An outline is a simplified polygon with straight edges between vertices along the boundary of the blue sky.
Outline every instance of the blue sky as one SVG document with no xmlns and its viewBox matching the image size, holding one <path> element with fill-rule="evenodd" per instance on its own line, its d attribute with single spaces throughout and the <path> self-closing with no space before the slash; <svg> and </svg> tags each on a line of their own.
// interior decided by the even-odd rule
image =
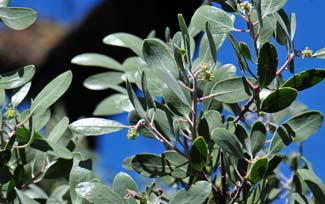
<svg viewBox="0 0 325 204">
<path fill-rule="evenodd" d="M 289 13 L 295 11 L 297 18 L 297 28 L 295 45 L 299 49 L 303 49 L 307 46 L 311 49 L 315 51 L 321 48 L 325 47 L 325 31 L 324 16 L 325 0 L 289 0 L 284 9 Z M 153 152 L 160 153 L 163 149 L 159 142 L 142 138 L 135 141 L 128 141 L 126 137 L 126 131 L 119 134 L 99 137 L 99 143 L 98 153 L 103 155 L 104 160 L 100 162 L 100 169 L 107 175 L 104 177 L 109 177 L 121 170 L 121 161 L 127 156 L 141 152 Z M 32 8 L 38 12 L 40 18 L 50 18 L 68 24 L 78 22 L 99 0 L 45 0 L 41 1 L 37 0 L 12 0 L 12 5 L 26 6 Z M 325 161 L 324 157 L 325 151 L 325 140 L 324 138 L 325 128 L 324 124 L 320 131 L 304 143 L 304 155 L 312 162 L 314 169 L 324 182 L 325 180 Z M 304 103 L 311 109 L 319 110 L 325 114 L 325 83 L 323 82 L 313 88 L 304 91 L 300 93 L 298 100 Z M 309 59 L 301 60 L 297 59 L 295 62 L 296 66 L 296 72 L 306 69 L 317 68 L 325 68 L 325 60 L 319 60 Z M 219 53 L 219 60 L 223 63 L 230 63 L 235 61 L 234 54 L 227 42 L 222 49 L 224 51 Z"/>
</svg>

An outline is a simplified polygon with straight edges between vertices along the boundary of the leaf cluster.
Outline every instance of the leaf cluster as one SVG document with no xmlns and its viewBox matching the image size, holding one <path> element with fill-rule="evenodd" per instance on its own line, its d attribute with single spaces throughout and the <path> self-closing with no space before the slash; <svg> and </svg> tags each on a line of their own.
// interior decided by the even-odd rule
<svg viewBox="0 0 325 204">
<path fill-rule="evenodd" d="M 283 8 L 287 0 L 259 0 L 240 2 L 229 0 L 217 2 L 221 7 L 210 6 L 208 2 L 196 10 L 188 26 L 181 15 L 178 16 L 180 31 L 172 35 L 167 28 L 165 42 L 151 35 L 144 39 L 125 33 L 113 33 L 104 38 L 103 42 L 109 45 L 129 48 L 136 56 L 129 57 L 121 64 L 109 57 L 94 53 L 84 53 L 72 59 L 72 63 L 81 65 L 103 67 L 108 71 L 91 76 L 83 84 L 89 88 L 95 90 L 111 88 L 118 92 L 99 103 L 94 112 L 98 116 L 113 115 L 125 111 L 129 112 L 129 124 L 124 124 L 129 130 L 128 139 L 135 139 L 139 136 L 149 137 L 163 143 L 167 150 L 159 155 L 142 153 L 127 158 L 124 165 L 127 169 L 133 170 L 146 177 L 155 178 L 159 177 L 168 180 L 168 184 L 176 186 L 183 189 L 170 199 L 170 203 L 184 203 L 193 199 L 190 195 L 203 198 L 193 203 L 271 203 L 286 194 L 292 203 L 322 203 L 318 198 L 325 195 L 324 187 L 299 149 L 297 153 L 286 155 L 281 152 L 292 143 L 297 143 L 301 150 L 302 143 L 321 128 L 324 116 L 318 111 L 308 109 L 302 104 L 295 101 L 300 92 L 315 85 L 324 79 L 325 69 L 311 69 L 295 74 L 294 63 L 295 58 L 322 58 L 322 49 L 313 54 L 306 50 L 298 50 L 294 45 L 296 18 L 294 13 L 288 15 Z M 84 135 L 96 135 L 110 133 L 124 126 L 108 119 L 104 128 L 97 128 L 103 119 L 89 118 L 71 123 L 70 129 Z M 230 41 L 237 58 L 237 64 L 222 64 L 218 61 L 217 54 L 226 39 Z M 277 50 L 282 45 L 287 51 L 284 63 L 280 63 Z M 279 167 L 281 163 L 291 169 L 291 177 L 285 177 Z M 239 42 L 234 38 L 239 35 L 250 35 L 252 42 Z M 239 29 L 235 27 L 235 19 L 244 21 L 248 27 Z M 293 76 L 284 80 L 283 73 L 289 70 Z M 79 123 L 83 121 L 92 124 L 93 128 Z M 201 195 L 206 186 L 210 186 L 205 195 Z M 133 88 L 143 91 L 140 97 Z M 187 197 L 181 197 L 186 191 Z M 199 187 L 198 191 L 190 190 Z M 208 183 L 201 187 L 202 182 Z M 199 56 L 194 57 L 195 51 Z"/>
<path fill-rule="evenodd" d="M 302 153 L 302 143 L 319 130 L 323 122 L 323 115 L 318 111 L 308 109 L 296 99 L 300 92 L 321 82 L 325 74 L 325 69 L 309 69 L 295 75 L 294 58 L 324 58 L 323 48 L 313 54 L 309 49 L 299 50 L 294 46 L 296 23 L 295 14 L 290 14 L 290 19 L 283 8 L 287 0 L 257 0 L 244 2 L 232 0 L 218 1 L 220 6 L 216 7 L 207 2 L 195 12 L 188 26 L 180 13 L 178 17 L 180 31 L 172 35 L 167 28 L 165 41 L 155 38 L 153 31 L 146 40 L 127 33 L 113 33 L 103 39 L 104 44 L 129 48 L 135 55 L 120 63 L 110 57 L 95 53 L 84 53 L 72 59 L 73 64 L 101 67 L 107 71 L 87 77 L 83 85 L 92 90 L 114 89 L 116 93 L 101 101 L 94 111 L 95 117 L 81 119 L 70 123 L 68 117 L 60 116 L 53 128 L 48 129 L 52 117 L 49 108 L 67 91 L 72 79 L 71 71 L 64 72 L 48 83 L 31 102 L 29 107 L 21 114 L 17 108 L 25 98 L 31 86 L 30 81 L 35 73 L 35 67 L 31 65 L 0 76 L 0 102 L 6 113 L 1 114 L 0 148 L 0 203 L 7 203 L 115 203 L 123 204 L 136 203 L 146 204 L 153 203 L 193 203 L 197 204 L 272 203 L 279 199 L 289 199 L 291 203 L 321 204 L 325 196 L 325 186 L 314 172 L 311 165 Z M 124 159 L 124 167 L 146 177 L 161 179 L 178 190 L 172 197 L 153 183 L 141 190 L 129 175 L 122 172 L 115 176 L 111 189 L 93 175 L 91 159 L 78 148 L 78 141 L 85 136 L 102 135 L 129 128 L 127 137 L 132 140 L 144 136 L 163 143 L 167 149 L 160 154 L 140 153 Z M 219 50 L 226 39 L 230 41 L 237 59 L 236 64 L 221 64 L 217 58 Z M 27 15 L 9 23 L 1 15 L 2 8 L 8 9 L 6 1 L 2 2 L 0 13 L 1 21 L 15 29 L 27 26 L 31 18 Z M 98 117 L 115 114 L 128 111 L 129 124 Z M 46 191 L 40 187 L 50 180 L 58 181 L 59 177 L 63 181 L 52 191 Z M 282 46 L 287 50 L 284 63 L 279 62 L 277 49 Z M 238 42 L 233 33 L 250 36 L 253 42 Z M 297 143 L 298 151 L 291 154 L 284 154 L 283 150 L 293 143 Z M 234 26 L 236 18 L 246 23 L 247 27 L 238 29 Z M 290 176 L 284 175 L 282 165 L 290 170 Z M 289 71 L 293 76 L 285 80 L 283 73 Z M 7 103 L 6 93 L 12 93 Z M 134 88 L 141 90 L 140 96 Z"/>
</svg>

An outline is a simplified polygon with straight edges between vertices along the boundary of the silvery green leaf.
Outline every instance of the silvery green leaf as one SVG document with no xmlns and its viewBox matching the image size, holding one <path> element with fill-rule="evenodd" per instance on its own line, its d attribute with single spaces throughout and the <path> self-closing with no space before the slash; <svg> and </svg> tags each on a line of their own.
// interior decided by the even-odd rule
<svg viewBox="0 0 325 204">
<path fill-rule="evenodd" d="M 143 40 L 140 38 L 134 35 L 127 33 L 114 33 L 107 36 L 103 39 L 103 42 L 106 44 L 115 46 L 124 47 L 131 49 L 134 53 L 141 57 L 142 55 L 142 50 Z"/>
<path fill-rule="evenodd" d="M 11 0 L 0 0 L 0 7 L 6 7 L 10 1 Z"/>
<path fill-rule="evenodd" d="M 269 14 L 272 14 L 276 12 L 282 8 L 283 8 L 287 1 L 288 0 L 262 0 L 261 3 L 262 16 L 263 18 Z"/>
<path fill-rule="evenodd" d="M 18 90 L 14 92 L 11 98 L 11 103 L 13 107 L 17 107 L 24 99 L 27 95 L 29 91 L 31 86 L 31 82 L 30 82 L 28 83 L 27 83 L 23 86 L 18 89 Z"/>
<path fill-rule="evenodd" d="M 222 10 L 216 7 L 204 5 L 197 9 L 193 16 L 191 20 L 191 23 L 196 27 L 202 31 L 206 31 L 206 23 L 208 22 L 210 26 L 210 29 L 211 33 L 216 34 L 220 34 L 227 33 L 233 30 L 234 19 L 235 19 L 233 15 L 229 14 Z"/>
<path fill-rule="evenodd" d="M 83 118 L 85 119 L 81 119 L 74 122 L 69 125 L 70 130 L 79 134 L 87 136 L 97 135 L 101 135 L 110 133 L 118 131 L 128 127 L 116 121 L 100 118 Z"/>
<path fill-rule="evenodd" d="M 85 53 L 74 57 L 71 61 L 71 63 L 80 65 L 85 66 L 92 66 L 101 67 L 105 68 L 112 69 L 119 71 L 123 70 L 122 65 L 118 62 L 112 58 L 102 54 L 96 53 Z"/>
<path fill-rule="evenodd" d="M 188 101 L 181 87 L 177 81 L 179 75 L 176 63 L 175 61 L 169 52 L 167 46 L 160 41 L 155 39 L 148 39 L 144 41 L 143 52 L 145 60 L 150 68 L 154 71 L 161 81 L 162 81 L 171 89 L 184 105 L 190 106 Z M 146 77 L 149 79 L 149 76 Z"/>
<path fill-rule="evenodd" d="M 12 7 L 0 7 L 0 18 L 3 23 L 7 26 L 15 30 L 22 30 L 27 28 L 32 25 L 35 21 L 37 16 L 37 13 L 33 10 L 28 8 Z"/>
<path fill-rule="evenodd" d="M 314 53 L 313 53 L 312 57 L 315 58 L 321 59 L 325 59 L 325 48 L 323 48 L 318 50 Z"/>
<path fill-rule="evenodd" d="M 70 71 L 66 71 L 58 76 L 46 85 L 31 103 L 30 114 L 34 114 L 37 112 L 43 112 L 59 99 L 67 90 L 69 87 L 72 81 L 72 72 Z"/>
<path fill-rule="evenodd" d="M 21 191 L 16 188 L 15 189 L 15 190 L 17 194 L 21 204 L 40 204 L 40 203 L 27 196 L 24 192 Z"/>
<path fill-rule="evenodd" d="M 226 103 L 235 103 L 243 101 L 247 99 L 252 95 L 252 91 L 248 85 L 244 78 L 230 78 L 232 79 L 228 79 L 221 81 L 217 82 L 212 88 L 210 96 L 212 96 L 217 100 Z"/>
<path fill-rule="evenodd" d="M 31 80 L 35 73 L 36 69 L 34 65 L 29 65 L 24 67 L 7 73 L 0 75 L 0 89 L 11 89 L 19 87 L 23 85 Z"/>
<path fill-rule="evenodd" d="M 104 73 L 100 73 L 92 75 L 85 79 L 84 83 L 83 84 L 85 87 L 91 90 L 103 90 L 111 88 L 123 82 L 122 77 L 121 77 L 123 73 L 121 72 L 102 72 Z"/>
<path fill-rule="evenodd" d="M 54 127 L 49 134 L 48 138 L 47 139 L 48 141 L 57 142 L 58 142 L 68 128 L 69 126 L 69 118 L 67 117 L 63 117 Z"/>
<path fill-rule="evenodd" d="M 116 193 L 111 191 L 106 185 L 102 184 L 92 181 L 87 181 L 85 182 L 79 183 L 76 187 L 76 191 L 77 195 L 81 197 L 83 201 L 82 203 L 103 204 L 125 204 L 124 200 L 120 195 Z"/>
<path fill-rule="evenodd" d="M 112 115 L 124 112 L 128 112 L 134 109 L 127 95 L 121 94 L 114 94 L 110 96 L 101 101 L 96 107 L 96 108 L 93 114 L 97 116 L 103 116 Z"/>
</svg>

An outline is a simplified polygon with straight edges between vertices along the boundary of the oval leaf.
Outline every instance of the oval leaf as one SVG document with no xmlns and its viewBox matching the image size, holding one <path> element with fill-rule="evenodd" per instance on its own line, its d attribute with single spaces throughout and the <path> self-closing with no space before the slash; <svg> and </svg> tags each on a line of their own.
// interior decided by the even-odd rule
<svg viewBox="0 0 325 204">
<path fill-rule="evenodd" d="M 7 164 L 11 157 L 11 151 L 9 150 L 1 150 L 0 153 L 0 166 L 3 166 Z"/>
<path fill-rule="evenodd" d="M 296 98 L 298 93 L 295 89 L 287 87 L 283 87 L 285 88 L 280 88 L 276 90 L 271 92 L 265 99 L 262 103 L 261 110 L 268 113 L 272 113 L 280 111 L 286 108 L 291 105 L 291 104 Z"/>
<path fill-rule="evenodd" d="M 198 61 L 204 63 L 214 62 L 216 59 L 216 55 L 212 55 L 211 52 L 211 47 L 210 49 L 211 42 L 213 39 L 214 43 L 215 51 L 218 51 L 224 42 L 226 38 L 226 35 L 224 34 L 212 34 L 212 39 L 209 39 L 208 35 L 205 33 L 202 38 L 200 42 L 199 52 Z"/>
<path fill-rule="evenodd" d="M 97 105 L 95 110 L 93 114 L 96 116 L 103 116 L 112 115 L 124 112 L 129 112 L 134 109 L 127 95 L 121 94 L 114 94 L 106 98 Z"/>
<path fill-rule="evenodd" d="M 149 178 L 162 177 L 168 175 L 172 172 L 171 171 L 165 159 L 158 155 L 152 154 L 138 154 L 133 157 L 131 162 L 133 170 L 134 170 L 144 176 Z"/>
<path fill-rule="evenodd" d="M 85 118 L 76 121 L 69 125 L 70 130 L 71 130 L 79 134 L 81 134 L 87 136 L 101 135 L 110 133 L 118 131 L 124 128 L 128 128 L 128 127 L 116 121 L 100 118 Z"/>
<path fill-rule="evenodd" d="M 292 142 L 292 138 L 288 133 L 287 129 L 283 126 L 281 126 L 283 125 L 279 126 L 273 136 L 269 149 L 270 153 L 273 154 L 278 152 L 282 150 Z"/>
<path fill-rule="evenodd" d="M 162 88 L 163 97 L 164 101 L 173 112 L 179 115 L 185 116 L 189 116 L 188 115 L 191 111 L 190 107 L 184 105 L 175 94 L 171 89 L 167 88 Z"/>
<path fill-rule="evenodd" d="M 210 96 L 212 96 L 217 100 L 226 103 L 235 103 L 243 101 L 248 99 L 252 94 L 252 92 L 249 86 L 244 78 L 231 78 L 233 79 L 228 79 L 223 81 L 217 82 L 212 89 L 211 92 Z"/>
<path fill-rule="evenodd" d="M 171 176 L 175 177 L 176 178 L 183 178 L 187 177 L 188 166 L 189 160 L 175 151 L 171 150 L 167 150 L 169 151 L 165 151 L 162 155 L 162 157 L 168 161 L 168 166 L 171 170 Z"/>
<path fill-rule="evenodd" d="M 73 153 L 63 145 L 61 144 L 60 143 L 47 141 L 48 144 L 50 149 L 50 151 L 48 151 L 48 154 L 52 155 L 59 158 L 66 159 L 72 159 L 73 155 Z M 44 141 L 46 142 L 45 139 Z M 45 145 L 44 147 L 46 148 Z"/>
<path fill-rule="evenodd" d="M 240 52 L 245 58 L 251 61 L 253 61 L 252 58 L 250 50 L 247 44 L 248 43 L 242 42 L 239 43 Z"/>
<path fill-rule="evenodd" d="M 219 128 L 223 126 L 223 119 L 220 113 L 220 112 L 213 110 L 209 110 L 205 112 L 204 113 L 201 120 L 205 120 L 208 126 L 208 130 L 204 130 L 209 132 L 210 135 L 214 129 L 219 127 Z"/>
<path fill-rule="evenodd" d="M 274 155 L 276 156 L 272 157 L 272 159 L 270 159 L 268 167 L 267 174 L 269 174 L 273 173 L 273 172 L 278 166 L 280 164 L 284 157 L 281 155 Z"/>
<path fill-rule="evenodd" d="M 0 7 L 7 7 L 7 5 L 8 5 L 10 0 L 0 0 Z"/>
<path fill-rule="evenodd" d="M 295 75 L 286 81 L 281 87 L 290 87 L 295 89 L 299 91 L 309 88 L 316 85 L 317 84 L 323 80 L 325 76 L 325 69 L 314 69 L 310 70 L 306 70 Z"/>
<path fill-rule="evenodd" d="M 48 136 L 47 140 L 56 143 L 54 142 L 58 142 L 68 128 L 69 126 L 69 118 L 67 117 L 63 117 L 55 126 L 51 131 Z"/>
<path fill-rule="evenodd" d="M 154 70 L 159 70 L 163 72 L 169 72 L 167 73 L 177 79 L 179 75 L 179 74 L 176 63 L 169 51 L 167 46 L 161 41 L 156 39 L 148 39 L 144 41 L 143 50 L 144 58 L 150 68 Z"/>
<path fill-rule="evenodd" d="M 264 125 L 261 121 L 256 121 L 253 125 L 251 130 L 250 137 L 251 149 L 251 153 L 254 155 L 260 150 L 264 147 L 267 135 L 267 131 Z"/>
<path fill-rule="evenodd" d="M 210 195 L 212 190 L 211 184 L 205 181 L 198 181 L 188 189 L 185 189 L 185 188 L 177 192 L 175 196 L 170 200 L 169 204 L 187 204 L 191 203 L 196 204 L 201 204 L 206 203 L 206 201 Z"/>
<path fill-rule="evenodd" d="M 143 40 L 140 38 L 134 35 L 127 33 L 115 33 L 107 36 L 103 39 L 103 42 L 106 44 L 115 46 L 124 47 L 131 49 L 133 52 L 139 56 L 142 56 L 142 52 Z"/>
<path fill-rule="evenodd" d="M 323 116 L 321 112 L 317 111 L 306 111 L 304 112 L 294 116 L 289 119 L 283 124 L 289 131 L 288 131 L 293 140 L 297 142 L 301 142 L 305 140 L 315 133 L 321 128 L 323 121 Z"/>
<path fill-rule="evenodd" d="M 234 78 L 235 76 L 236 71 L 236 67 L 234 65 L 230 64 L 226 64 L 213 70 L 212 75 L 213 76 L 212 81 L 209 82 L 204 84 L 204 87 L 202 88 L 203 92 L 203 96 L 208 96 L 211 92 L 212 89 L 217 82 L 227 79 Z M 212 105 L 213 107 L 213 102 L 217 101 L 214 99 L 210 99 L 208 100 L 204 100 L 203 103 L 203 110 L 210 109 Z M 216 102 L 219 103 L 221 102 Z M 216 109 L 211 109 L 214 110 Z"/>
<path fill-rule="evenodd" d="M 312 56 L 313 58 L 324 59 L 325 59 L 325 48 L 323 48 L 315 52 Z"/>
<path fill-rule="evenodd" d="M 44 178 L 49 179 L 57 179 L 63 177 L 68 176 L 73 165 L 73 160 L 71 159 L 65 159 L 59 158 L 59 159 L 54 162 L 54 163 L 49 166 L 44 175 Z"/>
<path fill-rule="evenodd" d="M 208 153 L 208 147 L 205 140 L 202 136 L 198 136 L 193 142 L 190 153 L 191 163 L 192 167 L 198 171 L 200 171 L 204 168 L 207 161 Z"/>
<path fill-rule="evenodd" d="M 272 44 L 267 42 L 261 47 L 260 52 L 258 58 L 258 72 L 257 70 L 259 84 L 262 88 L 265 87 L 270 84 L 275 77 L 278 64 L 278 58 L 276 49 Z"/>
<path fill-rule="evenodd" d="M 264 17 L 268 15 L 269 14 L 275 13 L 276 12 L 282 8 L 283 8 L 287 1 L 288 0 L 269 0 L 265 1 L 265 0 L 264 1 L 262 0 L 261 3 L 262 16 Z"/>
<path fill-rule="evenodd" d="M 132 86 L 129 81 L 127 81 L 126 86 L 128 94 L 128 96 L 135 110 L 142 119 L 146 119 L 147 117 L 146 111 L 144 110 L 143 106 L 140 101 L 138 97 L 134 91 L 132 87 Z"/>
<path fill-rule="evenodd" d="M 110 88 L 112 88 L 112 85 L 116 85 L 121 83 L 123 81 L 122 78 L 122 74 L 124 73 L 118 72 L 104 72 L 102 73 L 96 74 L 89 76 L 91 77 L 86 78 L 83 84 L 85 87 L 91 90 L 104 90 Z"/>
<path fill-rule="evenodd" d="M 190 106 L 185 95 L 177 81 L 179 75 L 177 66 L 175 61 L 169 52 L 167 46 L 160 41 L 155 39 L 148 39 L 144 41 L 143 50 L 144 58 L 150 68 L 156 73 L 160 80 L 164 82 L 175 94 L 180 100 L 184 105 Z"/>
<path fill-rule="evenodd" d="M 15 190 L 17 194 L 21 204 L 40 204 L 40 203 L 34 200 L 27 196 L 24 192 L 20 191 L 16 188 L 15 189 Z"/>
<path fill-rule="evenodd" d="M 70 194 L 71 199 L 73 204 L 77 204 L 81 203 L 80 198 L 77 196 L 76 187 L 79 183 L 89 181 L 92 179 L 92 172 L 90 169 L 81 167 L 82 161 L 76 160 L 75 160 L 72 168 L 70 172 L 69 178 Z"/>
<path fill-rule="evenodd" d="M 116 70 L 120 71 L 123 70 L 122 65 L 118 62 L 112 58 L 102 54 L 94 53 L 85 53 L 74 57 L 71 61 L 71 63 L 80 65 L 85 66 L 93 66 L 107 68 Z"/>
<path fill-rule="evenodd" d="M 37 13 L 33 10 L 28 8 L 10 7 L 0 7 L 0 18 L 3 23 L 9 27 L 16 30 L 22 30 L 27 28 L 32 25 L 35 21 L 37 16 Z"/>
<path fill-rule="evenodd" d="M 70 71 L 66 71 L 58 76 L 45 86 L 32 102 L 30 110 L 30 114 L 34 114 L 43 112 L 59 99 L 67 90 L 69 87 L 72 81 L 72 72 Z"/>
<path fill-rule="evenodd" d="M 218 146 L 231 155 L 241 158 L 243 155 L 243 149 L 242 145 L 238 139 L 234 134 L 227 130 L 223 128 L 216 128 L 212 133 L 211 138 Z"/>
<path fill-rule="evenodd" d="M 36 69 L 34 65 L 30 65 L 19 69 L 0 75 L 0 89 L 11 89 L 19 87 L 30 81 L 34 75 Z"/>
<path fill-rule="evenodd" d="M 258 159 L 253 165 L 251 168 L 249 178 L 251 182 L 255 184 L 256 183 L 262 180 L 264 176 L 267 171 L 268 167 L 268 162 L 267 158 L 261 158 L 263 159 Z"/>
<path fill-rule="evenodd" d="M 114 177 L 113 184 L 113 189 L 115 193 L 119 194 L 122 198 L 126 196 L 128 194 L 128 190 L 135 191 L 133 192 L 137 192 L 139 191 L 137 186 L 135 182 L 128 174 L 121 172 L 120 172 Z"/>
<path fill-rule="evenodd" d="M 82 200 L 88 202 L 86 203 L 99 204 L 104 204 L 102 203 L 109 204 L 125 204 L 124 200 L 118 194 L 111 191 L 106 185 L 94 182 L 82 182 L 77 185 L 76 190 L 77 194 L 82 198 Z"/>
<path fill-rule="evenodd" d="M 49 203 L 56 203 L 54 202 L 64 203 L 65 201 L 65 196 L 69 190 L 69 185 L 61 185 L 59 186 L 53 190 L 50 196 L 47 201 Z"/>
<path fill-rule="evenodd" d="M 315 204 L 320 204 L 324 203 L 325 197 L 325 188 L 323 183 L 319 177 L 311 170 L 307 169 L 299 169 L 297 172 L 297 173 L 306 183 L 312 192 L 315 200 Z"/>
<path fill-rule="evenodd" d="M 226 13 L 226 12 L 218 8 L 211 6 L 204 5 L 197 9 L 193 16 L 191 20 L 191 23 L 197 28 L 203 31 L 207 30 L 206 29 L 206 23 L 208 22 L 210 26 L 209 28 L 210 28 L 211 33 L 216 34 L 221 34 L 230 32 L 233 28 L 234 20 L 234 16 Z"/>
<path fill-rule="evenodd" d="M 5 184 L 13 178 L 13 176 L 8 166 L 0 166 L 0 173 L 1 175 L 0 180 L 0 184 L 3 185 Z"/>
<path fill-rule="evenodd" d="M 11 103 L 13 107 L 17 107 L 24 99 L 27 95 L 29 91 L 31 86 L 31 82 L 27 83 L 23 86 L 17 91 L 14 92 L 11 98 Z"/>
</svg>

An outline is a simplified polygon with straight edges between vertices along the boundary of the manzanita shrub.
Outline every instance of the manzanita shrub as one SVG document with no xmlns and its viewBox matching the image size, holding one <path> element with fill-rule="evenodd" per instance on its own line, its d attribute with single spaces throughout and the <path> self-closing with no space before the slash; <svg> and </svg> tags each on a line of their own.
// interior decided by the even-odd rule
<svg viewBox="0 0 325 204">
<path fill-rule="evenodd" d="M 295 101 L 300 92 L 317 84 L 323 80 L 325 75 L 325 69 L 309 69 L 296 74 L 294 67 L 294 58 L 324 58 L 324 50 L 320 50 L 313 54 L 310 49 L 300 50 L 294 47 L 296 20 L 294 12 L 289 15 L 282 9 L 288 0 L 266 0 L 244 1 L 227 0 L 217 2 L 220 6 L 214 7 L 210 1 L 203 4 L 194 14 L 188 27 L 182 16 L 178 15 L 180 31 L 172 35 L 167 28 L 165 43 L 151 34 L 144 40 L 128 33 L 113 33 L 102 39 L 105 44 L 129 48 L 137 55 L 128 58 L 121 64 L 110 57 L 94 53 L 86 53 L 75 57 L 71 62 L 80 65 L 108 68 L 108 71 L 90 76 L 83 82 L 86 87 L 93 90 L 113 89 L 117 92 L 99 103 L 94 112 L 95 116 L 105 116 L 128 111 L 129 124 L 122 124 L 116 121 L 100 118 L 84 118 L 70 124 L 70 129 L 81 135 L 100 135 L 115 132 L 125 128 L 129 129 L 127 137 L 132 140 L 143 136 L 162 142 L 167 150 L 159 154 L 141 153 L 125 159 L 124 167 L 150 178 L 161 178 L 168 184 L 178 189 L 175 195 L 169 197 L 161 190 L 148 186 L 144 192 L 140 192 L 132 180 L 122 172 L 114 180 L 112 191 L 97 182 L 85 179 L 83 183 L 77 185 L 77 191 L 80 198 L 91 203 L 165 203 L 178 204 L 187 203 L 200 204 L 206 203 L 235 204 L 272 203 L 279 199 L 302 204 L 313 203 L 320 204 L 325 202 L 325 187 L 322 182 L 315 174 L 310 164 L 300 150 L 303 142 L 320 129 L 323 122 L 323 115 L 319 111 L 309 110 L 302 104 Z M 230 41 L 238 61 L 233 64 L 220 64 L 217 57 L 217 52 L 227 38 Z M 282 152 L 292 143 L 297 143 L 298 151 L 287 155 Z M 250 42 L 238 42 L 234 36 L 250 35 Z M 235 20 L 244 21 L 245 28 L 234 28 Z M 286 49 L 285 56 L 278 57 L 277 48 Z M 287 167 L 291 170 L 289 176 L 281 171 Z M 287 79 L 283 76 L 284 72 L 291 73 L 291 77 Z M 137 95 L 133 88 L 142 90 L 141 96 Z M 102 190 L 102 198 L 97 197 Z M 198 56 L 192 57 L 196 51 Z M 122 87 L 126 81 L 126 88 Z"/>
<path fill-rule="evenodd" d="M 127 33 L 110 34 L 103 40 L 106 44 L 130 48 L 136 55 L 127 59 L 121 64 L 110 57 L 94 53 L 81 54 L 73 59 L 72 63 L 108 68 L 109 71 L 90 76 L 83 84 L 92 90 L 114 89 L 117 93 L 108 97 L 97 106 L 94 115 L 105 116 L 128 111 L 129 125 L 103 118 L 84 118 L 70 124 L 66 116 L 52 117 L 49 108 L 67 91 L 72 79 L 71 71 L 65 72 L 54 79 L 30 102 L 30 106 L 21 113 L 17 108 L 27 94 L 36 68 L 31 65 L 0 76 L 0 100 L 5 113 L 1 114 L 0 149 L 0 203 L 35 204 L 39 203 L 148 204 L 168 203 L 173 204 L 191 203 L 196 204 L 216 203 L 223 204 L 264 204 L 285 201 L 295 204 L 323 204 L 325 199 L 325 186 L 312 170 L 312 166 L 302 154 L 302 143 L 317 131 L 322 125 L 323 117 L 320 112 L 307 109 L 304 105 L 295 101 L 298 93 L 319 83 L 324 79 L 325 69 L 309 69 L 296 74 L 293 63 L 295 58 L 325 58 L 325 50 L 321 49 L 313 54 L 310 49 L 299 50 L 293 45 L 296 26 L 295 14 L 287 15 L 283 8 L 287 0 L 266 0 L 244 1 L 227 0 L 218 2 L 219 7 L 211 6 L 212 2 L 206 2 L 193 15 L 191 22 L 187 27 L 182 15 L 178 16 L 180 31 L 173 35 L 167 29 L 165 42 L 155 38 L 153 32 L 144 40 Z M 115 132 L 122 129 L 129 129 L 127 137 L 135 140 L 141 136 L 147 137 L 165 145 L 166 150 L 160 154 L 141 153 L 125 159 L 123 166 L 148 178 L 160 178 L 175 189 L 175 194 L 168 194 L 153 182 L 143 190 L 139 188 L 132 178 L 124 172 L 115 176 L 112 186 L 108 187 L 93 175 L 91 159 L 77 146 L 82 136 L 99 135 Z M 32 10 L 6 7 L 9 1 L 0 1 L 0 20 L 13 29 L 27 28 L 35 19 L 36 14 Z M 216 53 L 228 37 L 238 60 L 233 64 L 220 64 Z M 283 152 L 292 143 L 297 143 L 297 151 L 288 155 Z M 235 17 L 244 22 L 247 28 L 234 28 Z M 236 38 L 242 35 L 250 36 L 250 42 L 237 42 Z M 288 50 L 285 56 L 279 58 L 277 52 L 279 48 Z M 142 96 L 136 95 L 134 88 L 142 90 Z M 284 72 L 291 73 L 291 78 L 282 76 Z M 289 169 L 290 175 L 282 172 L 285 168 Z M 5 95 L 10 95 L 7 103 Z M 195 51 L 199 55 L 193 58 Z"/>
</svg>

